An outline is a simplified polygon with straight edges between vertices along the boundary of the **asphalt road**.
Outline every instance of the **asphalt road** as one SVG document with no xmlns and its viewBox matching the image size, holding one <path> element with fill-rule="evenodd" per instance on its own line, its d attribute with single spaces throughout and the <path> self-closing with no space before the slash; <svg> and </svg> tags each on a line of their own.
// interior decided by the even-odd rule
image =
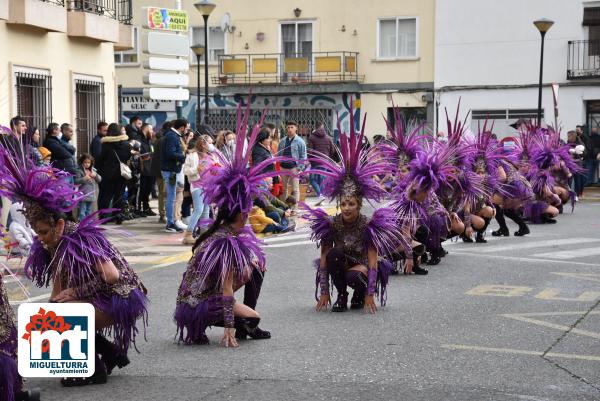
<svg viewBox="0 0 600 401">
<path fill-rule="evenodd" d="M 27 385 L 41 388 L 44 400 L 309 400 L 600 400 L 600 203 L 579 204 L 574 214 L 565 213 L 556 225 L 533 226 L 530 237 L 492 239 L 486 244 L 453 243 L 445 246 L 450 253 L 440 265 L 431 267 L 429 276 L 396 276 L 391 279 L 387 305 L 374 316 L 356 310 L 339 314 L 314 312 L 314 273 L 311 262 L 318 254 L 315 246 L 307 243 L 308 233 L 304 231 L 267 239 L 268 269 L 258 307 L 263 319 L 260 326 L 273 332 L 272 340 L 244 341 L 238 349 L 225 349 L 218 344 L 223 329 L 216 328 L 208 332 L 212 344 L 207 346 L 182 346 L 174 342 L 175 326 L 172 321 L 176 291 L 185 263 L 179 263 L 153 269 L 145 268 L 141 275 L 152 301 L 147 341 L 138 343 L 141 353 L 130 352 L 132 363 L 126 368 L 113 372 L 108 384 L 78 388 L 62 388 L 56 379 L 30 379 Z"/>
</svg>

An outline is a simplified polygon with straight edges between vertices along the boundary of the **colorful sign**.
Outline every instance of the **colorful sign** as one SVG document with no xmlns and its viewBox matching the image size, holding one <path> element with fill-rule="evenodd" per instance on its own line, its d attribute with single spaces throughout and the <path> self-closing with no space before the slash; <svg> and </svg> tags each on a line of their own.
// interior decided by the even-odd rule
<svg viewBox="0 0 600 401">
<path fill-rule="evenodd" d="M 187 32 L 189 28 L 188 16 L 187 11 L 183 10 L 172 9 L 153 7 L 148 7 L 146 14 L 146 25 L 147 29 L 176 32 Z"/>
<path fill-rule="evenodd" d="M 93 305 L 85 303 L 28 303 L 20 305 L 18 312 L 18 369 L 21 376 L 26 377 L 89 377 L 94 373 L 95 367 L 95 311 Z"/>
</svg>

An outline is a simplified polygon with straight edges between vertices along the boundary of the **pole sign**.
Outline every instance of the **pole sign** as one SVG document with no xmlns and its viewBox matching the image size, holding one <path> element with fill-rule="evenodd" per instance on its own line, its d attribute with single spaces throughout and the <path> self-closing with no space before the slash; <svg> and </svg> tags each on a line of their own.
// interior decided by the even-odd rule
<svg viewBox="0 0 600 401">
<path fill-rule="evenodd" d="M 189 21 L 187 11 L 178 9 L 171 9 L 159 7 L 144 7 L 145 17 L 144 28 L 149 30 L 143 34 L 142 48 L 144 53 L 150 55 L 149 60 L 144 63 L 144 68 L 149 71 L 144 74 L 143 82 L 153 87 L 143 89 L 143 98 L 150 102 L 138 103 L 135 107 L 143 106 L 158 110 L 165 105 L 162 101 L 182 101 L 189 100 L 189 90 L 185 88 L 189 83 L 187 72 L 189 68 L 188 58 L 190 53 L 188 29 L 189 31 Z M 164 71 L 176 71 L 175 74 Z M 167 56 L 177 57 L 171 59 Z"/>
<path fill-rule="evenodd" d="M 145 28 L 156 30 L 176 32 L 188 32 L 189 28 L 189 23 L 187 11 L 183 10 L 172 9 L 153 7 L 146 7 L 146 15 Z"/>
</svg>

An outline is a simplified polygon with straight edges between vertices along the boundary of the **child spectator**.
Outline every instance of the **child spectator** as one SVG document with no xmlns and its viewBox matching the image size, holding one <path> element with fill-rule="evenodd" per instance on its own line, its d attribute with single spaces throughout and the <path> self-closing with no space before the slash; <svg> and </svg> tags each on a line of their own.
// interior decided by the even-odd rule
<svg viewBox="0 0 600 401">
<path fill-rule="evenodd" d="M 294 210 L 295 210 L 297 203 L 297 201 L 295 197 L 293 196 L 288 196 L 285 201 L 286 206 L 290 209 L 291 209 L 291 214 L 292 216 L 296 214 Z"/>
<path fill-rule="evenodd" d="M 9 244 L 13 245 L 11 252 L 12 256 L 23 255 L 27 255 L 33 243 L 33 239 L 36 234 L 30 226 L 22 212 L 23 207 L 23 203 L 13 203 L 9 209 L 10 223 L 8 232 Z"/>
<path fill-rule="evenodd" d="M 84 152 L 80 157 L 78 161 L 78 170 L 75 179 L 75 184 L 79 185 L 79 190 L 86 195 L 79 205 L 79 219 L 80 221 L 91 214 L 92 207 L 97 199 L 97 190 L 96 184 L 101 183 L 101 177 L 93 166 L 94 160 L 92 156 Z"/>
<path fill-rule="evenodd" d="M 51 162 L 51 158 L 52 154 L 51 154 L 50 150 L 44 147 L 39 147 L 38 150 L 40 153 L 42 157 L 42 161 L 43 165 L 49 166 Z"/>
<path fill-rule="evenodd" d="M 258 206 L 254 206 L 249 214 L 249 221 L 253 231 L 257 234 L 261 233 L 265 234 L 270 233 L 281 233 L 285 232 L 290 231 L 289 227 L 282 224 L 278 224 L 272 219 L 266 216 L 265 211 Z"/>
</svg>

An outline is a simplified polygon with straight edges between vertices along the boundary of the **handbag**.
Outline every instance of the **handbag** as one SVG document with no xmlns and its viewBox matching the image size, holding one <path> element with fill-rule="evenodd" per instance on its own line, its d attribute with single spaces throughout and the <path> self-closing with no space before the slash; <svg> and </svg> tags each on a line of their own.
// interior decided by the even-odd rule
<svg viewBox="0 0 600 401">
<path fill-rule="evenodd" d="M 132 172 L 129 166 L 126 164 L 120 161 L 120 159 L 117 153 L 113 149 L 113 151 L 119 162 L 120 168 L 120 175 L 127 181 L 131 179 L 132 179 Z"/>
</svg>

